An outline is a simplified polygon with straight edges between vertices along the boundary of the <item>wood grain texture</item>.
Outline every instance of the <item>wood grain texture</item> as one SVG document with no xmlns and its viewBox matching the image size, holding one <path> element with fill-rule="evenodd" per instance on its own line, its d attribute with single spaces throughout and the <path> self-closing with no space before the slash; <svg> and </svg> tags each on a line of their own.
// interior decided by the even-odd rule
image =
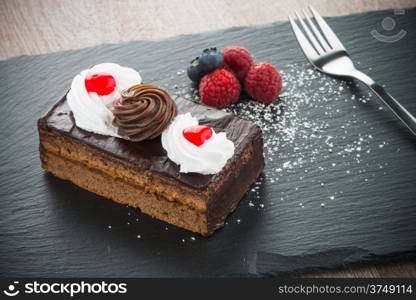
<svg viewBox="0 0 416 300">
<path fill-rule="evenodd" d="M 110 43 L 118 41 L 116 40 L 105 40 L 104 38 L 108 36 L 108 33 L 112 32 L 113 28 L 102 29 L 101 36 L 96 32 L 91 38 L 91 36 L 86 35 L 90 32 L 90 31 L 86 29 L 81 29 L 86 26 L 84 22 L 70 24 L 66 22 L 66 29 L 56 29 L 61 25 L 56 25 L 53 21 L 53 17 L 49 13 L 45 13 L 45 6 L 44 2 L 37 2 L 31 7 L 27 6 L 24 10 L 25 5 L 20 5 L 18 10 L 7 11 L 10 9 L 10 1 L 2 1 L 1 4 L 1 10 L 2 14 L 7 15 L 8 20 L 6 25 L 1 27 L 2 41 L 12 41 L 14 36 L 20 36 L 20 40 L 21 42 L 19 47 L 14 46 L 9 49 L 7 48 L 9 44 L 7 43 L 2 43 L 0 46 L 3 57 L 13 56 L 24 53 L 30 54 L 33 53 L 45 53 L 50 51 L 54 51 L 63 49 L 84 47 L 91 44 L 87 44 L 84 42 L 79 43 L 78 45 L 70 44 L 78 39 L 78 35 L 76 38 L 67 38 L 70 37 L 74 37 L 75 36 L 73 28 L 78 28 L 79 34 L 81 41 L 83 34 L 87 36 L 86 40 L 94 39 L 96 44 L 103 43 Z M 311 274 L 307 276 L 314 277 L 415 277 L 416 271 L 416 264 L 412 262 L 408 263 L 400 262 L 398 263 L 392 263 L 385 265 L 380 266 L 380 265 L 369 266 L 344 269 L 345 270 L 334 271 L 317 274 Z M 30 169 L 34 168 L 34 172 L 30 174 L 34 178 L 25 177 L 29 184 L 36 186 L 36 190 L 42 190 L 46 188 L 54 188 L 51 186 L 61 186 L 61 183 L 55 181 L 54 179 L 46 178 L 46 180 L 37 181 L 36 176 L 41 176 L 41 173 L 39 169 L 38 163 L 36 162 L 36 154 L 34 149 L 29 148 L 28 150 L 24 150 L 27 152 L 28 158 L 23 160 L 22 170 L 26 169 Z M 49 104 L 56 100 L 60 93 L 61 92 L 55 89 L 59 87 L 64 90 L 72 75 L 68 74 L 63 75 L 59 75 L 54 79 L 52 80 L 51 84 L 55 83 L 58 85 L 55 88 L 47 98 L 49 102 Z M 70 203 L 70 198 L 61 197 L 62 195 L 58 196 L 59 192 L 59 188 L 51 193 L 56 194 L 55 196 L 60 199 L 52 205 L 52 213 L 55 209 L 59 216 L 62 212 L 59 208 L 77 210 Z M 43 15 L 41 14 L 39 18 L 40 22 L 43 24 L 49 23 L 49 28 L 39 28 L 40 24 L 33 20 L 28 22 L 26 19 L 30 19 L 29 16 L 36 11 L 38 11 L 39 7 L 44 7 L 40 10 L 43 11 Z M 89 5 L 92 9 L 97 11 L 101 11 L 101 8 L 108 6 L 107 2 L 100 2 L 100 5 L 97 4 L 97 7 L 94 7 L 94 2 L 87 2 L 82 5 Z M 130 35 L 130 39 L 141 39 L 159 37 L 163 37 L 163 35 L 157 36 L 147 36 L 134 34 Z M 15 232 L 17 240 L 15 242 L 16 245 L 20 243 L 23 232 L 22 233 L 23 228 L 18 227 L 16 232 Z M 160 28 L 165 28 L 162 30 L 158 31 L 153 28 L 154 32 L 168 32 L 173 29 L 168 26 L 160 26 L 164 24 L 159 24 Z M 61 8 L 55 10 L 58 11 L 63 11 L 67 12 L 72 10 L 69 8 L 67 4 L 66 7 L 63 3 L 59 3 Z M 47 211 L 43 212 L 39 211 L 38 214 L 51 218 L 56 218 Z M 148 28 L 145 26 L 150 26 L 148 22 L 144 22 L 148 25 L 143 25 L 139 31 L 147 32 L 152 31 Z M 11 85 L 13 82 L 13 75 L 7 78 L 3 78 L 6 83 Z M 87 196 L 82 192 L 69 188 L 69 190 L 76 194 L 85 197 Z M 185 30 L 192 30 L 189 25 L 190 23 L 185 24 L 178 26 Z M 46 107 L 44 102 L 42 107 L 36 110 L 35 114 L 39 115 Z M 165 2 L 163 10 L 153 10 L 156 13 L 162 14 L 161 11 L 163 11 L 164 14 L 166 10 L 165 6 L 170 7 L 170 3 L 168 6 Z M 92 27 L 96 26 L 102 21 L 98 20 L 94 20 L 89 23 Z M 399 2 L 402 4 L 399 6 L 409 6 L 409 3 L 405 1 L 392 1 L 395 3 Z M 17 190 L 13 192 L 17 198 L 21 198 L 23 194 Z M 1 94 L 5 100 L 6 99 L 11 96 L 7 91 Z M 3 170 L 16 170 L 10 165 L 3 165 L 6 169 Z M 131 17 L 136 23 L 140 18 L 134 19 L 137 14 L 133 14 L 130 10 Z M 11 24 L 13 24 L 12 20 L 10 18 L 17 20 L 20 22 L 15 22 L 13 26 L 13 32 L 10 32 Z M 77 215 L 82 214 L 80 211 L 72 211 L 75 213 L 71 216 L 77 218 Z M 37 226 L 42 227 L 41 223 L 36 223 L 36 220 L 32 220 L 33 225 Z M 54 237 L 59 238 L 54 231 L 47 235 Z M 89 222 L 85 220 L 86 215 L 83 216 L 81 215 L 82 222 L 89 224 Z M 323 10 L 319 3 L 314 5 L 322 11 L 326 11 L 325 9 Z M 228 23 L 221 26 L 227 27 L 237 25 L 243 25 L 241 24 L 235 24 L 227 25 Z M 200 27 L 200 31 L 203 31 L 207 30 L 206 25 Z M 94 202 L 93 206 L 102 205 L 97 203 L 103 200 L 97 199 L 98 202 Z M 19 214 L 19 212 L 15 213 L 22 218 L 25 219 L 25 214 Z M 72 71 L 75 72 L 79 69 L 79 66 L 74 66 Z M 368 7 L 364 9 L 373 9 L 378 8 L 373 5 L 369 5 L 372 7 Z M 264 23 L 265 18 L 261 18 L 263 19 L 256 21 L 259 23 Z M 166 34 L 166 36 L 173 35 L 180 33 L 175 31 L 174 33 Z M 63 228 L 55 228 L 56 232 L 60 232 Z M 258 15 L 269 13 L 260 11 L 259 11 Z M 212 26 L 210 29 L 217 25 L 217 22 L 213 22 Z M 356 5 L 359 7 L 367 6 L 361 2 L 361 5 Z M 16 13 L 20 10 L 23 10 L 24 14 Z M 124 31 L 116 31 L 119 36 Z M 24 134 L 27 136 L 29 133 L 33 134 L 30 130 Z M 111 252 L 111 248 L 107 248 L 109 256 Z M 2 127 L 6 128 L 6 120 L 5 123 L 2 123 Z M 92 231 L 100 232 L 101 229 L 99 230 L 95 228 Z M 389 3 L 384 2 L 384 5 L 388 5 L 393 2 L 387 2 Z M 57 36 L 57 40 L 54 42 L 53 36 Z M 27 52 L 18 52 L 25 48 Z M 31 143 L 35 143 L 35 141 L 31 136 Z M 59 62 L 60 57 L 56 57 L 56 62 Z M 22 32 L 19 26 L 23 26 L 24 30 Z M 85 53 L 91 55 L 90 51 L 87 50 Z M 21 171 L 18 171 L 20 175 L 25 176 Z M 192 7 L 192 3 L 188 3 L 188 7 Z M 71 14 L 77 15 L 73 9 Z M 170 20 L 176 20 L 173 15 Z M 63 218 L 67 218 L 69 217 L 62 214 Z M 55 22 L 60 21 L 57 16 Z M 13 137 L 10 142 L 16 141 Z M 51 7 L 54 5 L 55 1 L 51 3 Z M 74 7 L 80 3 L 76 2 L 74 5 Z M 108 216 L 109 217 L 113 216 L 111 212 Z M 340 4 L 343 6 L 349 7 L 348 5 Z M 80 27 L 76 24 L 84 24 Z M 52 26 L 58 26 L 55 28 L 52 30 Z M 27 69 L 28 65 L 22 65 Z M 76 203 L 76 205 L 83 205 L 80 203 Z M 32 207 L 36 212 L 37 208 Z M 120 48 L 115 48 L 116 52 Z M 59 223 L 60 227 L 64 223 Z M 2 257 L 6 254 L 2 252 Z M 198 29 L 197 24 L 194 28 Z M 10 145 L 3 144 L 5 147 Z M 115 2 L 112 2 L 112 5 L 115 5 Z M 79 16 L 74 18 L 78 20 Z M 39 63 L 38 67 L 41 67 L 41 64 Z M 345 13 L 350 12 L 348 9 Z M 111 57 L 108 54 L 107 52 L 107 57 Z M 294 9 L 292 5 L 290 9 Z M 143 20 L 147 17 L 143 16 Z M 266 19 L 270 21 L 274 19 Z M 119 58 L 123 56 L 119 56 L 115 55 Z M 6 219 L 2 217 L 2 221 Z M 153 220 L 149 220 L 150 224 Z M 105 54 L 100 57 L 105 57 Z M 86 237 L 89 234 L 85 233 Z M 91 227 L 95 225 L 90 224 Z M 35 3 L 33 2 L 26 2 L 29 3 Z M 63 44 L 68 43 L 66 46 Z M 174 8 L 171 8 L 171 12 Z M 5 20 L 2 17 L 1 20 Z M 203 17 L 201 20 L 205 20 Z M 130 27 L 124 27 L 128 29 Z M 144 49 L 148 49 L 145 46 Z M 4 226 L 7 223 L 3 223 Z M 72 255 L 76 255 L 73 252 Z M 114 257 L 110 258 L 114 260 Z M 15 17 L 10 16 L 15 15 Z M 178 24 L 183 24 L 179 22 Z M 175 24 L 174 28 L 177 26 Z M 6 33 L 6 28 L 8 33 Z M 14 43 L 11 42 L 10 45 Z M 19 48 L 21 50 L 16 50 Z M 146 18 L 149 20 L 149 17 Z M 35 159 L 33 162 L 32 159 Z M 238 9 L 242 9 L 241 7 Z M 185 19 L 187 18 L 181 17 Z M 250 20 L 246 20 L 247 22 Z M 120 49 L 120 53 L 122 52 Z M 40 94 L 37 96 L 41 96 Z M 88 201 L 88 199 L 84 201 Z M 253 20 L 250 21 L 254 22 Z M 65 184 L 62 185 L 66 186 Z"/>
<path fill-rule="evenodd" d="M 376 10 L 411 6 L 415 5 L 415 0 L 377 0 L 365 1 L 361 0 L 343 1 L 321 0 L 258 0 L 254 1 L 244 0 L 178 0 L 172 1 L 156 0 L 124 0 L 120 1 L 106 0 L 89 1 L 85 0 L 0 0 L 0 59 L 23 54 L 37 54 L 70 49 L 76 49 L 106 43 L 113 43 L 134 40 L 163 38 L 183 34 L 193 33 L 238 26 L 245 26 L 263 24 L 287 19 L 287 15 L 295 10 L 300 10 L 311 3 L 325 16 L 341 15 L 371 10 Z"/>
<path fill-rule="evenodd" d="M 309 274 L 303 275 L 302 278 L 416 278 L 416 262 L 397 262 L 395 263 L 390 263 L 381 265 L 365 266 L 358 267 L 341 270 L 334 271 Z"/>
</svg>

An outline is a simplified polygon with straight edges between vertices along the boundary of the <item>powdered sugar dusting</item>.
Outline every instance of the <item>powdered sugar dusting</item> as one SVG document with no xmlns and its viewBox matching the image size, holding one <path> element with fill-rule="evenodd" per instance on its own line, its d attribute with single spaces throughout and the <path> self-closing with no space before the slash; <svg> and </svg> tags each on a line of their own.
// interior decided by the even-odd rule
<svg viewBox="0 0 416 300">
<path fill-rule="evenodd" d="M 400 152 L 400 148 L 395 147 L 382 137 L 383 132 L 375 128 L 368 114 L 379 114 L 386 110 L 377 102 L 366 88 L 359 90 L 356 85 L 319 73 L 306 63 L 288 65 L 281 69 L 284 84 L 282 93 L 277 101 L 268 105 L 249 99 L 247 95 L 242 94 L 242 100 L 226 109 L 239 117 L 253 121 L 262 129 L 264 140 L 264 153 L 266 165 L 262 175 L 249 189 L 247 198 L 239 205 L 244 205 L 250 210 L 267 213 L 270 207 L 272 212 L 279 206 L 284 206 L 284 211 L 290 208 L 301 214 L 308 214 L 311 209 L 319 210 L 321 214 L 326 214 L 337 207 L 337 203 L 345 200 L 345 195 L 351 192 L 351 187 L 334 184 L 338 181 L 349 184 L 371 185 L 375 180 L 375 176 L 386 176 L 392 167 L 386 162 L 373 160 L 373 156 L 381 157 L 380 153 Z M 190 83 L 185 71 L 181 69 L 173 74 L 165 74 L 156 79 L 162 87 L 169 91 L 173 99 L 185 99 L 200 103 L 198 89 Z M 236 213 L 225 222 L 225 226 L 246 226 L 251 222 L 245 222 L 241 215 Z M 198 241 L 191 235 L 185 235 L 178 241 L 182 244 L 190 244 Z M 320 188 L 314 190 L 315 195 L 310 195 L 305 187 L 314 185 Z M 273 197 L 263 197 L 272 190 Z M 163 224 L 164 231 L 169 232 L 170 228 Z M 132 221 L 138 222 L 137 215 Z"/>
<path fill-rule="evenodd" d="M 332 191 L 322 181 L 314 179 L 325 175 L 328 169 L 339 170 L 346 176 L 357 176 L 357 165 L 363 166 L 358 171 L 358 176 L 363 176 L 363 182 L 370 182 L 363 174 L 370 173 L 373 167 L 381 168 L 385 167 L 382 162 L 376 166 L 367 161 L 374 147 L 381 149 L 389 144 L 385 141 L 377 146 L 372 144 L 374 128 L 359 112 L 366 105 L 370 105 L 372 97 L 369 91 L 355 93 L 350 83 L 329 77 L 313 69 L 307 64 L 287 65 L 281 72 L 283 79 L 283 91 L 278 100 L 271 104 L 264 104 L 257 101 L 241 101 L 226 109 L 242 118 L 250 120 L 257 124 L 262 130 L 264 138 L 264 152 L 266 163 L 263 177 L 251 188 L 250 193 L 254 194 L 254 200 L 248 201 L 248 206 L 261 209 L 267 206 L 261 202 L 260 189 L 261 184 L 277 184 L 289 176 L 296 177 L 299 186 L 294 189 L 298 191 L 304 183 L 319 185 L 328 191 L 328 195 L 320 201 L 332 200 L 331 203 L 319 202 L 317 206 L 329 205 L 338 199 L 335 195 L 341 195 L 343 191 Z M 193 99 L 199 103 L 198 90 L 187 85 L 167 87 L 173 94 L 173 98 Z M 363 129 L 360 133 L 350 129 L 361 125 Z M 294 199 L 297 207 L 304 208 L 306 204 L 299 205 L 299 199 Z M 280 198 L 285 199 L 285 194 Z"/>
</svg>

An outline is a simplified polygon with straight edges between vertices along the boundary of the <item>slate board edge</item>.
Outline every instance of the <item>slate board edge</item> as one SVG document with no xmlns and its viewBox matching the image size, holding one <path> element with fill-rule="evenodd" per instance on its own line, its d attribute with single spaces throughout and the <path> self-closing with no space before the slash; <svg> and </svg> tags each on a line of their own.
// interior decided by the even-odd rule
<svg viewBox="0 0 416 300">
<path fill-rule="evenodd" d="M 397 263 L 408 263 L 416 261 L 416 251 L 402 252 L 392 253 L 388 255 L 379 255 L 373 254 L 364 249 L 335 248 L 325 252 L 319 252 L 312 255 L 307 254 L 295 256 L 286 256 L 274 253 L 266 253 L 271 257 L 267 259 L 258 258 L 264 253 L 257 253 L 256 258 L 256 270 L 251 275 L 258 277 L 265 277 L 269 276 L 280 277 L 296 276 L 306 274 L 312 274 L 321 272 L 338 271 L 364 267 L 374 266 Z M 330 257 L 326 266 L 320 266 L 314 262 L 314 257 L 323 255 Z M 260 266 L 266 264 L 274 265 L 279 264 L 280 271 L 276 271 L 273 267 L 267 268 Z M 349 255 L 339 256 L 332 254 L 344 250 L 351 251 Z"/>
</svg>

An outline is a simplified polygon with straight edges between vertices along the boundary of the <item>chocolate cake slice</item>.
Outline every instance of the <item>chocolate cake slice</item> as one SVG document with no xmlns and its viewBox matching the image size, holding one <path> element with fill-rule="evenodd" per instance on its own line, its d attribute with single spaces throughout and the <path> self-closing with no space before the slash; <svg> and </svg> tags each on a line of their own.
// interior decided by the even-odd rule
<svg viewBox="0 0 416 300">
<path fill-rule="evenodd" d="M 38 126 L 40 141 L 40 155 L 43 169 L 62 179 L 68 180 L 87 190 L 117 202 L 139 208 L 142 212 L 182 228 L 207 236 L 223 225 L 226 218 L 235 208 L 250 186 L 256 181 L 264 166 L 262 134 L 260 128 L 253 123 L 239 118 L 228 113 L 180 99 L 175 100 L 180 114 L 189 112 L 199 120 L 200 124 L 208 125 L 216 131 L 225 133 L 235 146 L 235 153 L 219 173 L 212 175 L 204 175 L 196 173 L 180 173 L 178 165 L 170 160 L 161 144 L 160 136 L 155 139 L 135 142 L 119 138 L 92 133 L 75 126 L 74 118 L 65 96 L 51 108 L 45 116 L 38 120 Z"/>
</svg>

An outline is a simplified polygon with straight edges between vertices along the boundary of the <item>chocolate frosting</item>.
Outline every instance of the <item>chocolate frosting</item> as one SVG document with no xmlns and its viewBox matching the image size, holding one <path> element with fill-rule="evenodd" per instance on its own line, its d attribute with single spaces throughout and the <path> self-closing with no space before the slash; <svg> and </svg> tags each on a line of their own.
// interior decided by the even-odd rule
<svg viewBox="0 0 416 300">
<path fill-rule="evenodd" d="M 179 173 L 179 167 L 168 158 L 166 153 L 161 144 L 160 138 L 138 142 L 134 142 L 118 138 L 106 136 L 89 132 L 81 129 L 76 126 L 70 109 L 64 96 L 46 115 L 39 120 L 39 126 L 47 130 L 53 129 L 74 139 L 89 146 L 108 153 L 130 164 L 132 168 L 136 168 L 140 170 L 149 170 L 171 178 L 196 189 L 204 189 L 213 181 L 220 177 L 222 172 L 212 175 L 204 175 L 196 173 Z M 179 97 L 176 102 L 180 114 L 189 112 L 194 116 L 198 118 L 200 124 L 206 125 L 212 127 L 217 132 L 226 132 L 227 138 L 233 141 L 235 147 L 235 155 L 227 164 L 233 163 L 234 159 L 242 153 L 249 142 L 250 144 L 255 136 L 261 137 L 261 131 L 259 127 L 250 121 L 244 120 L 223 111 L 202 105 L 199 105 Z"/>
<path fill-rule="evenodd" d="M 121 98 L 113 103 L 114 111 L 113 109 L 114 118 L 113 125 L 117 127 L 119 136 L 127 137 L 132 141 L 136 142 L 153 139 L 159 136 L 163 131 L 171 122 L 177 114 L 177 108 L 176 104 L 167 91 L 159 87 L 148 84 L 137 84 L 122 92 Z"/>
</svg>

